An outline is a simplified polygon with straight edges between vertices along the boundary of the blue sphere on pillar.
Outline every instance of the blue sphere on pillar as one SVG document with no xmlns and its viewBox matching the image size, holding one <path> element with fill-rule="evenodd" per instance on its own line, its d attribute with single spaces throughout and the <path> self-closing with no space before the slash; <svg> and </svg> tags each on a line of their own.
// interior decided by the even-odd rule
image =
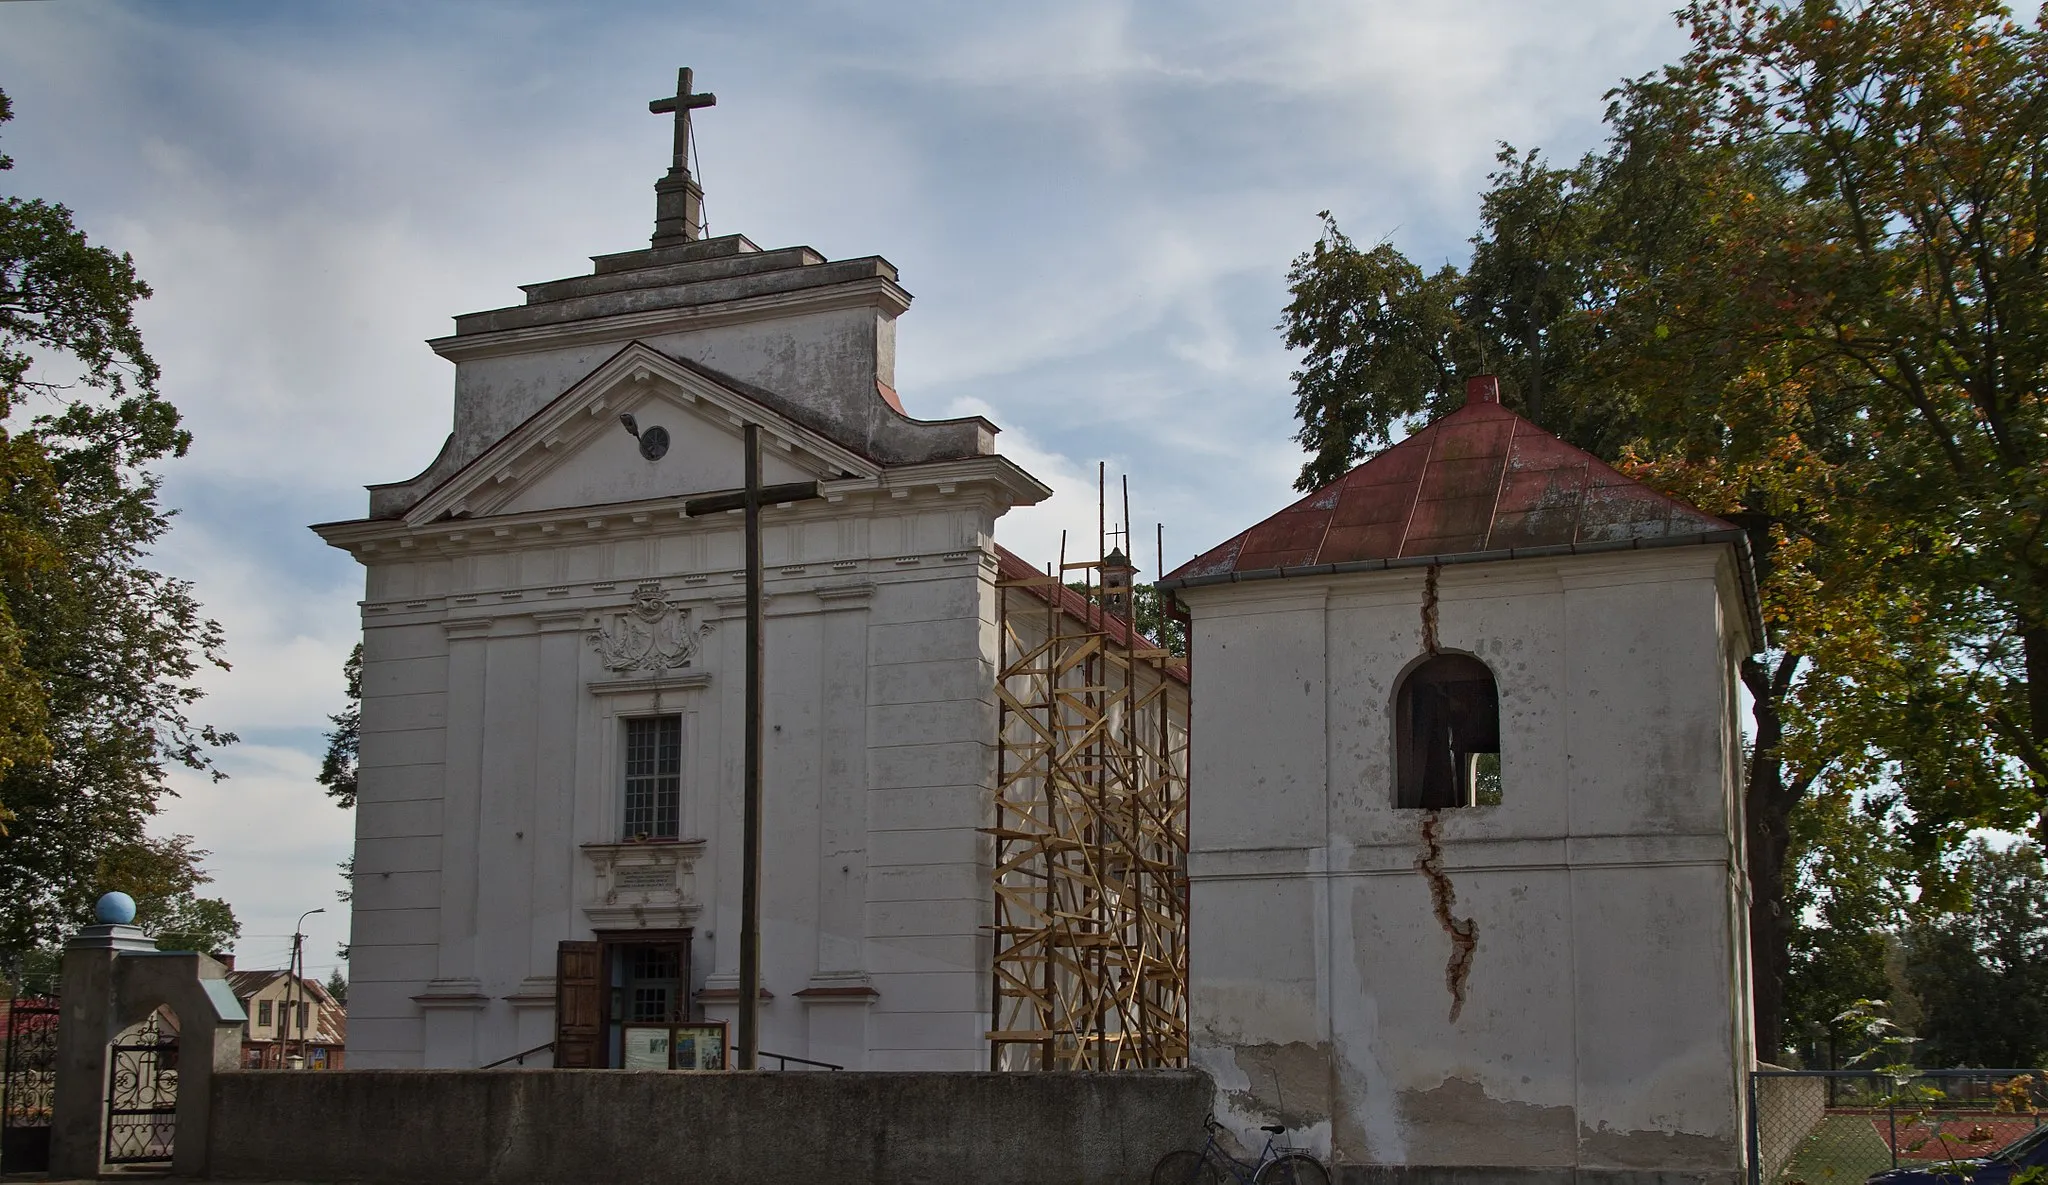
<svg viewBox="0 0 2048 1185">
<path fill-rule="evenodd" d="M 132 897 L 123 892 L 111 891 L 99 898 L 95 908 L 96 917 L 99 923 L 107 925 L 126 925 L 132 923 L 136 915 L 137 907 Z"/>
</svg>

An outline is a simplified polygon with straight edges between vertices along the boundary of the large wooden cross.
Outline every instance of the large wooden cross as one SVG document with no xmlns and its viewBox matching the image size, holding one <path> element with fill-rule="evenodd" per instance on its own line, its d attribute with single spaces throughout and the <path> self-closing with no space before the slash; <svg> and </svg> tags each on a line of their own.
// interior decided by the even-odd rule
<svg viewBox="0 0 2048 1185">
<path fill-rule="evenodd" d="M 688 499 L 684 509 L 689 517 L 743 510 L 746 589 L 745 732 L 743 807 L 741 928 L 739 957 L 738 1070 L 758 1069 L 759 1042 L 760 942 L 764 720 L 763 684 L 761 509 L 821 497 L 815 481 L 762 486 L 758 424 L 746 423 L 743 429 L 745 456 L 743 489 L 735 493 Z M 688 71 L 684 71 L 683 92 L 688 90 Z"/>
<path fill-rule="evenodd" d="M 692 94 L 693 72 L 688 66 L 679 69 L 676 95 L 651 101 L 648 106 L 651 113 L 662 114 L 673 113 L 675 118 L 673 168 L 684 173 L 689 171 L 690 110 L 715 106 L 717 97 L 710 93 Z"/>
</svg>

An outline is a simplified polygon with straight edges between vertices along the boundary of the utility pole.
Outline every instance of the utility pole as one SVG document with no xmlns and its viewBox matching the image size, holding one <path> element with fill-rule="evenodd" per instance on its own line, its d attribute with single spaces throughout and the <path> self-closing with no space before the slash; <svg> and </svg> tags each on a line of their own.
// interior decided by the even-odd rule
<svg viewBox="0 0 2048 1185">
<path fill-rule="evenodd" d="M 746 423 L 743 430 L 745 454 L 744 489 L 738 493 L 690 499 L 684 505 L 688 517 L 744 510 L 746 611 L 744 803 L 743 807 L 742 884 L 738 1030 L 738 1070 L 757 1070 L 759 1046 L 758 1003 L 760 988 L 760 887 L 762 852 L 763 658 L 760 510 L 764 504 L 783 504 L 820 497 L 816 481 L 761 487 L 758 424 Z"/>
<path fill-rule="evenodd" d="M 290 1068 L 290 1034 L 294 1019 L 293 996 L 302 975 L 303 924 L 307 916 L 325 912 L 324 908 L 315 908 L 302 914 L 295 924 L 292 949 L 287 970 L 284 1023 L 281 1027 L 280 1054 L 281 1068 Z M 305 1040 L 305 1025 L 302 1020 L 298 1024 L 300 1043 L 300 1053 L 303 1060 Z M 306 993 L 298 991 L 302 1004 Z"/>
</svg>

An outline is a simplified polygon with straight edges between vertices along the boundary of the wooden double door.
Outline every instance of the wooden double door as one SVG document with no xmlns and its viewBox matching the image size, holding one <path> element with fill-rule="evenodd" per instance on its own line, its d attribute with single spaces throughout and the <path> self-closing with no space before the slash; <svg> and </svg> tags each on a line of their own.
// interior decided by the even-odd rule
<svg viewBox="0 0 2048 1185">
<path fill-rule="evenodd" d="M 592 941 L 561 941 L 557 955 L 555 1066 L 570 1068 L 618 1068 L 622 1063 L 621 1038 L 626 1025 L 684 1024 L 691 1020 L 690 929 L 661 931 L 598 932 Z"/>
</svg>

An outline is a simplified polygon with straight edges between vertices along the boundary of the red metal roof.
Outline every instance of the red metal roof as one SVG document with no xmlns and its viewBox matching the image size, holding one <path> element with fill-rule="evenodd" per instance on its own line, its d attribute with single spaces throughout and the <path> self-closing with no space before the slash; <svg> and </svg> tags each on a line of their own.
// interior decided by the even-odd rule
<svg viewBox="0 0 2048 1185">
<path fill-rule="evenodd" d="M 1642 484 L 1499 405 L 1496 381 L 1486 376 L 1469 382 L 1466 406 L 1441 417 L 1317 491 L 1177 569 L 1167 579 L 1177 581 L 1239 573 L 1345 563 L 1681 537 L 1734 530 L 1729 524 Z"/>
<path fill-rule="evenodd" d="M 1067 616 L 1091 629 L 1101 629 L 1116 646 L 1137 649 L 1157 649 L 1159 645 L 1114 615 L 1105 613 L 1083 594 L 1062 584 L 1038 584 L 1019 586 L 1018 591 L 1055 605 Z M 1020 580 L 1047 575 L 1007 548 L 997 544 L 998 576 L 1000 580 Z M 1185 660 L 1172 660 L 1163 665 L 1168 676 L 1184 684 L 1188 682 L 1189 672 Z"/>
</svg>

